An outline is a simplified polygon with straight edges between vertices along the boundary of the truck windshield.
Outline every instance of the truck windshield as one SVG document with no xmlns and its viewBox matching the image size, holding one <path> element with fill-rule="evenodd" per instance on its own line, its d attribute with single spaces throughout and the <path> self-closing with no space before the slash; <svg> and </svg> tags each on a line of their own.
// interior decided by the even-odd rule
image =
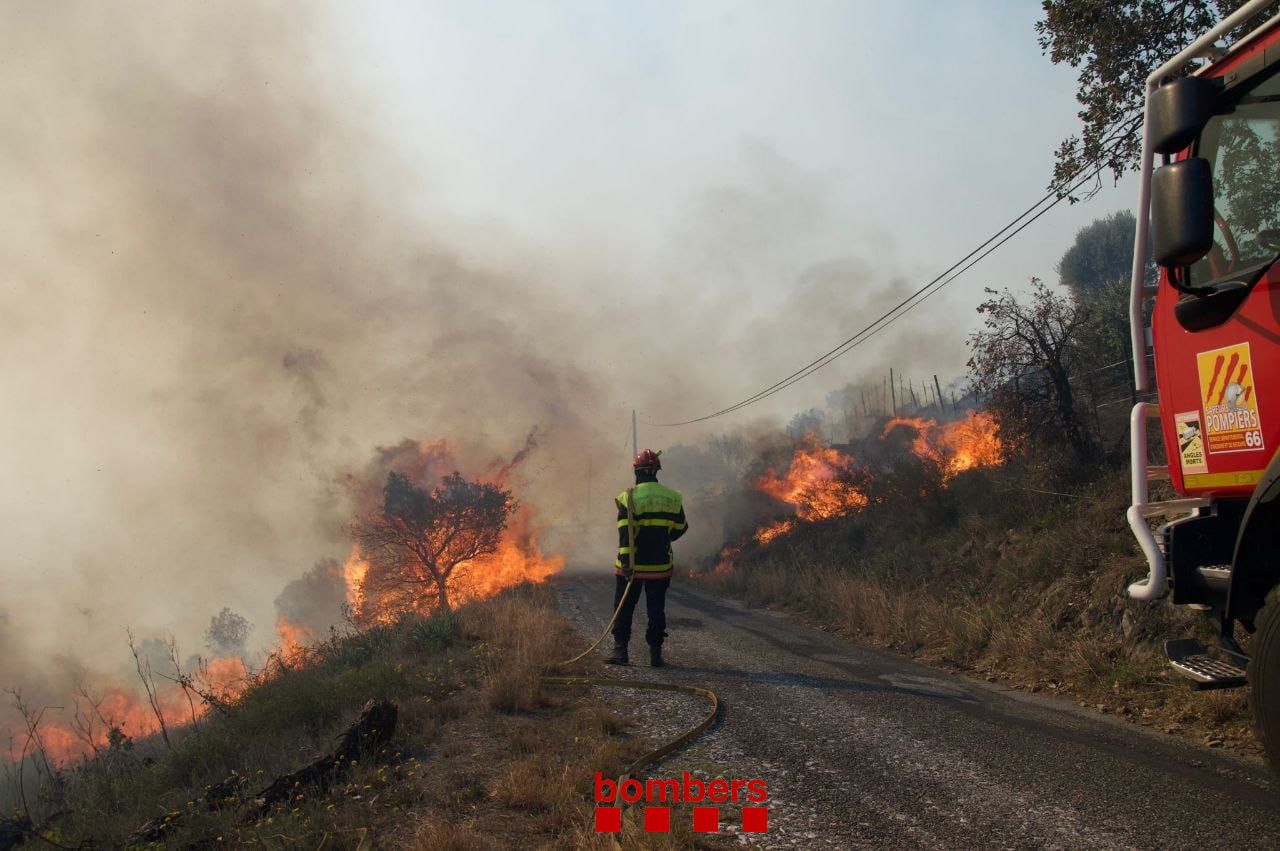
<svg viewBox="0 0 1280 851">
<path fill-rule="evenodd" d="M 1210 161 L 1212 167 L 1215 201 L 1215 244 L 1207 256 L 1191 267 L 1191 282 L 1202 283 L 1220 278 L 1243 268 L 1273 258 L 1280 247 L 1280 73 L 1277 67 L 1227 93 L 1229 107 L 1209 122 L 1201 136 L 1196 153 Z"/>
</svg>

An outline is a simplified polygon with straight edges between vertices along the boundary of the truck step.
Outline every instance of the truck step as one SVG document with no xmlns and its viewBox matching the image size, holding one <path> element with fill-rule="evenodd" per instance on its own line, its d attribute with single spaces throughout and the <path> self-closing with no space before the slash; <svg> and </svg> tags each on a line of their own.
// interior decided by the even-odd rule
<svg viewBox="0 0 1280 851">
<path fill-rule="evenodd" d="M 1225 650 L 1212 651 L 1195 638 L 1165 641 L 1165 652 L 1173 669 L 1190 680 L 1193 689 L 1202 690 L 1233 688 L 1246 685 L 1246 658 Z"/>
</svg>

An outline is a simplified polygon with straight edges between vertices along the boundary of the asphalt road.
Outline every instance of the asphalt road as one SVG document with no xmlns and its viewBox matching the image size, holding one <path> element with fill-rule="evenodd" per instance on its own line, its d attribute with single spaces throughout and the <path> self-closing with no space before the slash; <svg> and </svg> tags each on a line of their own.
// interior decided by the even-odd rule
<svg viewBox="0 0 1280 851">
<path fill-rule="evenodd" d="M 623 676 L 707 686 L 722 699 L 722 718 L 702 739 L 650 771 L 650 777 L 677 777 L 686 769 L 727 777 L 764 779 L 769 787 L 769 832 L 749 837 L 764 847 L 881 848 L 1280 848 L 1280 785 L 1263 765 L 1083 710 L 1064 700 L 1023 693 L 931 669 L 882 650 L 856 645 L 774 613 L 693 592 L 676 584 L 668 597 L 668 668 L 648 669 L 643 638 L 643 601 L 637 609 L 630 668 L 610 670 Z M 655 739 L 678 732 L 696 720 L 705 707 L 690 698 L 603 689 L 602 696 L 621 705 Z M 611 612 L 612 576 L 561 579 L 555 588 L 560 607 L 585 636 L 597 636 Z"/>
</svg>

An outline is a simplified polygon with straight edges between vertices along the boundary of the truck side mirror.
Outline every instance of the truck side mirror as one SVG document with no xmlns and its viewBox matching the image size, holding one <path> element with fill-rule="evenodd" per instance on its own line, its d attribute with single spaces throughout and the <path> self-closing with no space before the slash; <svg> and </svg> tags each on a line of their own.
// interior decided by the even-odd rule
<svg viewBox="0 0 1280 851">
<path fill-rule="evenodd" d="M 1214 214 L 1211 167 L 1207 159 L 1196 157 L 1161 166 L 1154 174 L 1152 180 L 1152 244 L 1154 260 L 1163 267 L 1178 267 L 1190 265 L 1205 256 L 1212 247 Z"/>
<path fill-rule="evenodd" d="M 1217 106 L 1220 85 L 1217 80 L 1195 77 L 1184 77 L 1161 86 L 1150 95 L 1147 110 L 1148 132 L 1155 153 L 1170 155 L 1186 148 L 1199 134 L 1213 114 Z"/>
</svg>

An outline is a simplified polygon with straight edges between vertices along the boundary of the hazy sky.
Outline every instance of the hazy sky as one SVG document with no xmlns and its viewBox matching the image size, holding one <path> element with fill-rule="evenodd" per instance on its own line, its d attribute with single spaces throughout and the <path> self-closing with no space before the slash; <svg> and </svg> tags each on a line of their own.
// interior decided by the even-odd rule
<svg viewBox="0 0 1280 851">
<path fill-rule="evenodd" d="M 119 653 L 124 624 L 198 644 L 199 629 L 225 604 L 268 626 L 277 590 L 320 558 L 346 556 L 342 475 L 367 468 L 376 448 L 419 439 L 458 442 L 464 465 L 512 455 L 536 427 L 542 444 L 522 472 L 522 494 L 546 524 L 583 519 L 586 468 L 596 469 L 595 510 L 607 516 L 610 490 L 626 478 L 630 408 L 658 420 L 705 412 L 765 386 L 845 337 L 957 259 L 1043 193 L 1057 143 L 1075 127 L 1072 73 L 1043 59 L 1034 40 L 1039 3 L 336 3 L 305 11 L 293 4 L 5 2 L 0 46 L 0 354 L 0 507 L 7 521 L 0 575 L 0 686 L 50 656 Z M 960 377 L 980 289 L 1047 277 L 1081 225 L 1132 204 L 1130 187 L 1107 188 L 1089 204 L 1060 207 L 883 338 L 724 428 L 821 404 L 832 389 L 893 366 L 912 376 Z M 642 441 L 657 446 L 696 440 L 710 430 L 652 431 Z M 561 543 L 593 554 L 611 545 L 601 539 Z"/>
<path fill-rule="evenodd" d="M 333 60 L 351 68 L 368 90 L 370 116 L 424 179 L 417 200 L 423 210 L 461 221 L 482 252 L 487 229 L 507 232 L 551 256 L 590 250 L 605 266 L 595 297 L 641 288 L 663 293 L 654 324 L 673 314 L 702 323 L 746 324 L 767 335 L 771 310 L 792 297 L 804 268 L 832 257 L 857 256 L 875 278 L 923 284 L 1039 197 L 1052 168 L 1051 150 L 1076 126 L 1073 73 L 1046 61 L 1034 40 L 1039 2 L 987 0 L 983 2 L 631 3 L 379 3 L 345 19 L 344 51 Z M 1081 225 L 1132 202 L 1128 185 L 1115 189 L 1086 204 L 1062 205 L 954 285 L 917 325 L 936 334 L 938 316 L 962 339 L 984 285 L 1016 285 L 1034 274 L 1054 280 L 1053 266 Z M 779 243 L 759 269 L 707 279 L 664 261 L 685 252 L 686 228 L 705 226 L 708 190 L 740 186 L 796 214 L 778 224 Z M 824 381 L 783 394 L 777 410 L 791 410 L 822 402 Z M 825 327 L 796 352 L 818 354 L 860 326 Z M 720 369 L 744 351 L 696 350 Z M 759 388 L 745 379 L 707 402 L 736 398 Z M 746 373 L 777 377 L 792 371 L 790 360 Z M 932 369 L 959 374 L 955 359 L 939 358 Z M 691 316 L 700 307 L 720 308 L 728 298 L 734 311 Z M 851 302 L 874 281 L 848 281 Z M 659 420 L 678 411 L 650 411 Z M 843 311 L 837 302 L 816 309 Z M 914 333 L 905 321 L 896 333 Z"/>
</svg>

